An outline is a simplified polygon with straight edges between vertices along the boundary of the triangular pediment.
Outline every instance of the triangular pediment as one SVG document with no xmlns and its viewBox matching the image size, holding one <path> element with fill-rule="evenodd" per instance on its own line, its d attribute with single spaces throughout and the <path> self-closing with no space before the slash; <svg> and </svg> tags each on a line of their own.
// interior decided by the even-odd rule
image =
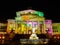
<svg viewBox="0 0 60 45">
<path fill-rule="evenodd" d="M 29 15 L 30 14 L 36 15 L 39 16 L 44 17 L 44 13 L 39 11 L 31 10 L 22 10 L 24 11 L 20 11 L 16 12 L 17 16 L 21 16 L 25 14 Z"/>
</svg>

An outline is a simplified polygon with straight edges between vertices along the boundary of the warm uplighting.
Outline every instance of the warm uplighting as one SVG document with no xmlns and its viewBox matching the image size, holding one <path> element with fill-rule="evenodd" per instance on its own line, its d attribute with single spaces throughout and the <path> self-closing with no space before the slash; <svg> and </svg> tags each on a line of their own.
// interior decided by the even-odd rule
<svg viewBox="0 0 60 45">
<path fill-rule="evenodd" d="M 56 39 L 56 36 L 54 36 L 54 39 Z"/>
<path fill-rule="evenodd" d="M 0 38 L 1 40 L 1 35 Z"/>
<path fill-rule="evenodd" d="M 5 39 L 4 35 L 2 38 L 3 39 Z"/>
<path fill-rule="evenodd" d="M 60 37 L 58 36 L 57 38 L 59 39 Z"/>
</svg>

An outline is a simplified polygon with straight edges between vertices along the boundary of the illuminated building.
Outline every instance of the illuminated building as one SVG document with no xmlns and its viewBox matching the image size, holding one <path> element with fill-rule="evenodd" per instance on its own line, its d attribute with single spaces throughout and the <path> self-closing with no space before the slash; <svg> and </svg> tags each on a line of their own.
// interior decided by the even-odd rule
<svg viewBox="0 0 60 45">
<path fill-rule="evenodd" d="M 7 23 L 0 23 L 0 34 L 5 34 L 6 32 L 7 27 Z"/>
<path fill-rule="evenodd" d="M 15 26 L 15 20 L 13 19 L 8 19 L 7 22 L 8 22 L 7 27 L 7 32 L 10 33 L 12 29 L 13 30 L 15 31 L 16 29 L 15 28 L 16 24 Z"/>
<path fill-rule="evenodd" d="M 60 34 L 60 23 L 54 23 L 52 24 L 53 30 L 53 34 Z"/>
<path fill-rule="evenodd" d="M 17 14 L 15 18 L 16 24 L 16 32 L 20 34 L 31 34 L 32 33 L 32 29 L 35 28 L 37 28 L 35 30 L 36 34 L 40 34 L 45 32 L 45 22 L 44 13 L 42 12 L 37 11 L 33 10 L 22 10 L 24 11 L 19 11 L 15 13 Z"/>
<path fill-rule="evenodd" d="M 52 25 L 52 20 L 45 20 L 45 22 L 46 32 L 50 34 L 53 34 Z"/>
<path fill-rule="evenodd" d="M 34 27 L 35 29 L 35 33 L 38 34 L 46 34 L 46 32 L 50 34 L 52 34 L 53 33 L 52 28 L 52 20 L 45 20 L 44 13 L 42 12 L 37 11 L 33 10 L 22 10 L 24 11 L 20 11 L 16 12 L 16 16 L 15 19 L 8 19 L 7 32 L 10 32 L 12 29 L 15 30 L 15 33 L 22 34 L 32 34 L 32 31 Z"/>
</svg>

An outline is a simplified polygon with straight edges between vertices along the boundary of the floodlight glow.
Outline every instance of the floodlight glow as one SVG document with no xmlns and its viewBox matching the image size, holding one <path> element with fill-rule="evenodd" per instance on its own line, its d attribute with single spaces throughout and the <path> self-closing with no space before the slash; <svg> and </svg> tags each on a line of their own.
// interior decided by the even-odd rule
<svg viewBox="0 0 60 45">
<path fill-rule="evenodd" d="M 47 20 L 45 21 L 46 27 L 46 29 L 49 29 L 46 31 L 49 31 L 47 32 L 52 34 L 52 20 Z"/>
<path fill-rule="evenodd" d="M 44 13 L 42 12 L 37 11 L 33 13 L 36 14 L 38 16 L 43 17 L 44 15 Z"/>
<path fill-rule="evenodd" d="M 35 28 L 33 28 L 32 32 L 35 33 Z"/>
</svg>

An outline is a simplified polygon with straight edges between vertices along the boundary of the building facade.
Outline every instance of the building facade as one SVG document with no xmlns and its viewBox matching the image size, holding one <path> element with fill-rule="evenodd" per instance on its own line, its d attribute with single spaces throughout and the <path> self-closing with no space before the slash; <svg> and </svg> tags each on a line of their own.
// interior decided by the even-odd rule
<svg viewBox="0 0 60 45">
<path fill-rule="evenodd" d="M 46 32 L 50 34 L 53 34 L 52 24 L 52 20 L 45 20 L 45 24 Z"/>
<path fill-rule="evenodd" d="M 22 11 L 16 12 L 17 16 L 16 18 L 15 16 L 16 26 L 16 32 L 18 32 L 20 34 L 31 34 L 32 33 L 32 29 L 35 28 L 36 29 L 36 33 L 39 34 L 46 32 L 45 31 L 45 22 L 44 13 L 42 12 L 37 11 L 33 10 L 24 10 Z"/>
<path fill-rule="evenodd" d="M 32 34 L 33 29 L 35 29 L 35 33 L 38 34 L 46 34 L 48 29 L 48 33 L 52 33 L 50 34 L 54 33 L 52 31 L 52 20 L 46 20 L 44 16 L 44 13 L 39 11 L 31 10 L 22 10 L 24 11 L 20 11 L 16 12 L 16 16 L 15 19 L 8 19 L 7 32 L 9 32 L 10 33 L 12 29 L 13 31 L 14 29 L 15 33 L 20 34 Z M 48 27 L 48 25 L 49 25 L 49 26 Z"/>
<path fill-rule="evenodd" d="M 0 23 L 0 34 L 6 34 L 7 27 L 7 23 Z"/>
<path fill-rule="evenodd" d="M 7 22 L 8 22 L 7 25 L 7 33 L 10 33 L 13 29 L 15 32 L 16 29 L 15 20 L 13 19 L 8 19 Z"/>
<path fill-rule="evenodd" d="M 53 31 L 54 36 L 56 34 L 60 34 L 60 23 L 53 23 L 52 25 Z"/>
</svg>

